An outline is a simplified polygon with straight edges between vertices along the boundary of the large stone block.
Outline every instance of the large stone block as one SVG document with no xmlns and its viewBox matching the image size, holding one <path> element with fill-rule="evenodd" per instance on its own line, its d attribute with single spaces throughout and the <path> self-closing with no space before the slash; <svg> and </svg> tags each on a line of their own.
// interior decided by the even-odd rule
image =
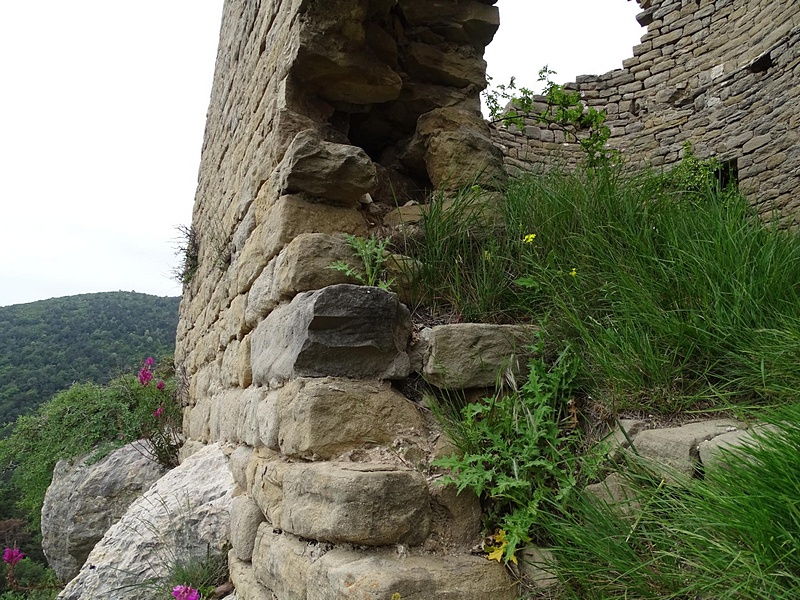
<svg viewBox="0 0 800 600">
<path fill-rule="evenodd" d="M 312 563 L 323 551 L 318 543 L 311 541 L 304 541 L 292 535 L 274 529 L 271 525 L 264 523 L 259 528 L 252 560 L 254 573 L 259 583 L 270 590 L 281 600 L 306 600 L 306 590 L 309 570 Z"/>
<path fill-rule="evenodd" d="M 252 564 L 237 557 L 235 553 L 231 550 L 228 555 L 229 567 L 229 572 L 231 580 L 235 586 L 235 600 L 274 600 L 275 597 L 272 592 L 263 586 L 257 581 Z"/>
<path fill-rule="evenodd" d="M 282 475 L 282 508 L 275 525 L 287 531 L 306 538 L 335 543 L 350 543 L 362 545 L 420 544 L 428 534 L 431 517 L 430 498 L 425 478 L 419 472 L 398 469 L 384 464 L 358 463 L 313 463 L 291 465 Z"/>
<path fill-rule="evenodd" d="M 388 385 L 375 382 L 330 378 L 296 379 L 282 390 L 279 406 L 279 441 L 280 451 L 287 456 L 328 459 L 342 452 L 364 443 L 388 444 L 403 430 L 414 429 L 418 431 L 424 429 L 424 422 L 414 404 Z"/>
<path fill-rule="evenodd" d="M 502 565 L 476 556 L 401 556 L 388 554 L 368 556 L 352 551 L 334 549 L 315 562 L 310 568 L 306 600 L 387 600 L 397 593 L 402 598 L 412 598 L 416 600 L 514 600 L 517 596 L 518 588 Z"/>
<path fill-rule="evenodd" d="M 251 358 L 254 384 L 262 385 L 304 376 L 318 377 L 327 376 L 390 379 L 402 378 L 408 375 L 410 366 L 407 350 L 411 327 L 410 313 L 395 295 L 373 287 L 341 284 L 296 296 L 291 303 L 275 310 L 255 329 L 251 339 Z"/>
<path fill-rule="evenodd" d="M 240 495 L 232 499 L 231 510 L 230 539 L 233 552 L 240 560 L 250 561 L 256 541 L 256 535 L 259 527 L 265 520 L 265 516 L 257 504 L 247 495 Z"/>
<path fill-rule="evenodd" d="M 493 386 L 504 377 L 505 372 L 510 369 L 516 376 L 525 371 L 526 361 L 530 353 L 530 345 L 534 342 L 535 328 L 526 326 L 466 323 L 437 326 L 423 331 L 423 337 L 427 342 L 427 348 L 424 353 L 422 374 L 426 381 L 442 389 L 459 389 Z"/>
<path fill-rule="evenodd" d="M 84 458 L 76 459 L 74 466 L 63 460 L 56 463 L 52 482 L 46 492 L 42 509 L 42 547 L 49 565 L 62 581 L 68 581 L 76 575 L 92 549 L 110 527 L 123 516 L 130 504 L 162 476 L 164 470 L 133 444 L 128 444 L 96 463 L 88 464 Z"/>
<path fill-rule="evenodd" d="M 360 147 L 323 141 L 314 130 L 304 130 L 297 135 L 288 149 L 280 167 L 281 171 L 280 188 L 283 194 L 304 193 L 314 197 L 340 204 L 354 206 L 363 195 L 374 190 L 377 183 L 376 169 L 369 157 Z"/>
</svg>

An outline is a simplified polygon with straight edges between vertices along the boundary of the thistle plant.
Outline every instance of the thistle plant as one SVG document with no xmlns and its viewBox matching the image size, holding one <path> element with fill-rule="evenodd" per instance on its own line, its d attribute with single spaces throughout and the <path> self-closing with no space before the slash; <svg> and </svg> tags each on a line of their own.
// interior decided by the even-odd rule
<svg viewBox="0 0 800 600">
<path fill-rule="evenodd" d="M 382 240 L 374 236 L 362 238 L 347 234 L 343 234 L 346 240 L 363 267 L 364 272 L 344 261 L 340 260 L 333 263 L 328 268 L 341 272 L 348 276 L 353 278 L 365 285 L 378 287 L 383 290 L 389 291 L 395 280 L 389 278 L 385 267 L 388 256 L 387 247 L 391 241 L 387 239 Z"/>
</svg>

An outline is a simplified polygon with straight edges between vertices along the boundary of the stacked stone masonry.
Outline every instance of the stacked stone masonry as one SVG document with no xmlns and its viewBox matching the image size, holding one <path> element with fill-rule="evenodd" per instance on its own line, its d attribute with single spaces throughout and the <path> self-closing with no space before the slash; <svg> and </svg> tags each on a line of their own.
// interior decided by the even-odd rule
<svg viewBox="0 0 800 600">
<path fill-rule="evenodd" d="M 700 158 L 715 157 L 737 174 L 740 188 L 764 216 L 777 210 L 785 221 L 795 221 L 800 213 L 800 108 L 800 6 L 795 0 L 638 0 L 643 12 L 636 19 L 648 29 L 621 68 L 599 76 L 582 76 L 568 86 L 579 91 L 585 104 L 606 111 L 611 132 L 610 146 L 619 150 L 631 170 L 645 167 L 668 168 L 680 161 L 686 141 Z M 523 129 L 494 128 L 494 140 L 504 153 L 506 167 L 511 175 L 555 164 L 569 167 L 580 160 L 580 152 L 565 134 L 529 121 Z"/>
<path fill-rule="evenodd" d="M 480 536 L 480 507 L 476 498 L 434 484 L 430 461 L 442 448 L 419 408 L 390 384 L 423 369 L 423 350 L 413 349 L 410 311 L 391 293 L 361 285 L 330 266 L 335 260 L 352 260 L 342 233 L 364 236 L 396 205 L 423 200 L 428 189 L 446 190 L 476 181 L 489 188 L 503 184 L 502 156 L 491 140 L 489 126 L 481 117 L 478 94 L 486 84 L 483 51 L 500 24 L 494 0 L 226 0 L 193 218 L 196 267 L 183 291 L 175 361 L 187 378 L 183 430 L 191 442 L 227 444 L 236 490 L 231 512 L 231 573 L 240 599 L 404 598 L 465 600 L 514 598 L 515 586 L 503 568 L 469 552 Z M 509 354 L 516 339 L 501 331 L 509 343 L 496 346 Z"/>
<path fill-rule="evenodd" d="M 231 573 L 240 599 L 381 599 L 401 598 L 467 600 L 514 598 L 517 591 L 502 566 L 469 554 L 481 529 L 478 499 L 435 485 L 430 461 L 448 451 L 417 407 L 393 386 L 415 372 L 446 390 L 484 387 L 500 369 L 520 370 L 517 355 L 531 331 L 448 326 L 414 333 L 409 311 L 394 294 L 362 285 L 329 265 L 353 258 L 341 234 L 365 235 L 399 217 L 415 213 L 431 189 L 445 191 L 476 182 L 489 191 L 502 186 L 506 175 L 554 163 L 575 164 L 580 157 L 562 133 L 529 123 L 522 132 L 492 129 L 480 115 L 479 93 L 486 84 L 483 52 L 500 24 L 495 0 L 226 0 L 193 217 L 193 268 L 182 297 L 175 362 L 186 377 L 184 432 L 192 442 L 227 444 L 236 491 L 231 513 Z M 650 28 L 622 69 L 597 77 L 581 77 L 575 85 L 586 103 L 608 111 L 614 144 L 633 164 L 670 165 L 679 160 L 685 140 L 692 142 L 698 154 L 735 162 L 742 189 L 766 212 L 776 203 L 783 211 L 796 211 L 800 156 L 797 143 L 800 7 L 792 0 L 642 0 L 640 21 Z M 468 349 L 454 357 L 451 348 Z"/>
</svg>

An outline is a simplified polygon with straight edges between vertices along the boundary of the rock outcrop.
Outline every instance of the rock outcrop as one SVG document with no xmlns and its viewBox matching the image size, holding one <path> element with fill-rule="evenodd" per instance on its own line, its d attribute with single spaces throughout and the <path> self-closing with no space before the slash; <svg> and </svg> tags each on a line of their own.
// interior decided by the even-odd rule
<svg viewBox="0 0 800 600">
<path fill-rule="evenodd" d="M 139 450 L 136 444 L 127 444 L 96 463 L 87 463 L 86 457 L 75 459 L 73 465 L 64 460 L 59 461 L 54 470 L 52 482 L 47 491 L 42 510 L 42 546 L 49 565 L 62 581 L 68 581 L 75 577 L 91 551 L 110 527 L 124 515 L 130 505 L 164 474 L 164 469 Z"/>
<path fill-rule="evenodd" d="M 200 450 L 188 458 L 178 467 L 166 473 L 142 496 L 133 503 L 120 520 L 109 529 L 90 553 L 79 573 L 58 596 L 58 600 L 139 600 L 150 596 L 171 564 L 192 556 L 204 558 L 209 550 L 220 551 L 229 540 L 230 512 L 234 484 L 226 456 L 218 445 L 212 444 Z"/>
</svg>

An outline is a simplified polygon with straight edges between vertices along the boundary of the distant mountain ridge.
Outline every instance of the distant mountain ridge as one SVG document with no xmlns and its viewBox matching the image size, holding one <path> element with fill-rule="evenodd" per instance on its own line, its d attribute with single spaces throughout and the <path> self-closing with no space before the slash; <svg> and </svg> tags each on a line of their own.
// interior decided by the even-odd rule
<svg viewBox="0 0 800 600">
<path fill-rule="evenodd" d="M 161 297 L 133 292 L 107 292 L 63 297 L 23 304 L 0 307 L 0 424 L 13 421 L 20 415 L 48 400 L 56 393 L 77 382 L 106 383 L 112 378 L 126 372 L 132 372 L 148 356 L 159 358 L 171 355 L 174 351 L 180 297 Z"/>
</svg>

